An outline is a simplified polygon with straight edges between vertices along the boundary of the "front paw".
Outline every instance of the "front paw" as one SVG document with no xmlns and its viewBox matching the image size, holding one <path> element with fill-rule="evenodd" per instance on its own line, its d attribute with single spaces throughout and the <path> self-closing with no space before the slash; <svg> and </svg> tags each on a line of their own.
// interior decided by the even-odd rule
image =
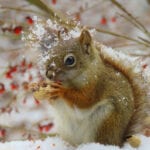
<svg viewBox="0 0 150 150">
<path fill-rule="evenodd" d="M 47 99 L 49 98 L 48 91 L 49 93 L 51 86 L 50 88 L 50 83 L 43 81 L 42 82 L 34 83 L 30 84 L 30 89 L 33 93 L 33 95 L 36 99 L 40 100 Z"/>
<path fill-rule="evenodd" d="M 48 86 L 48 83 L 44 81 L 43 81 L 36 83 L 32 83 L 29 85 L 29 89 L 33 92 L 39 91 L 41 86 L 43 88 L 44 88 Z"/>
<path fill-rule="evenodd" d="M 34 92 L 39 90 L 40 87 L 38 83 L 31 83 L 29 86 L 30 91 Z"/>
<path fill-rule="evenodd" d="M 63 95 L 65 91 L 65 89 L 63 85 L 60 84 L 62 83 L 58 83 L 54 82 L 55 83 L 51 83 L 50 87 L 51 87 L 49 92 L 50 96 L 50 99 L 54 99 L 52 100 L 59 98 L 59 97 L 63 97 Z"/>
</svg>

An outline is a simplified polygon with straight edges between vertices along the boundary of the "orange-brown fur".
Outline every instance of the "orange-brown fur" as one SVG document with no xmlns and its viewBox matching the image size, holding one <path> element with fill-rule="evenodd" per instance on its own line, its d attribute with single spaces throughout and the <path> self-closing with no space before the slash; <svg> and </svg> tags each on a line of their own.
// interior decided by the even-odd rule
<svg viewBox="0 0 150 150">
<path fill-rule="evenodd" d="M 53 83 L 51 86 L 55 88 L 55 89 L 50 92 L 50 96 L 53 98 L 61 97 L 64 98 L 69 105 L 73 107 L 74 105 L 80 108 L 88 108 L 95 104 L 100 99 L 100 95 L 102 95 L 103 91 L 104 90 L 99 88 L 100 92 L 95 92 L 91 93 L 91 91 L 95 91 L 98 89 L 94 88 L 95 86 L 93 86 L 85 87 L 81 89 L 69 88 L 64 88 L 66 87 L 59 85 L 61 84 Z M 92 84 L 94 85 L 94 83 Z"/>
</svg>

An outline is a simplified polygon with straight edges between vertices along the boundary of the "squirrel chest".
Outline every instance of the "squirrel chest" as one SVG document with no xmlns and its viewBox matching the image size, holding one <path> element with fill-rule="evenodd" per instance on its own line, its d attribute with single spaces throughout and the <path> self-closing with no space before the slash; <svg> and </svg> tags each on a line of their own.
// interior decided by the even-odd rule
<svg viewBox="0 0 150 150">
<path fill-rule="evenodd" d="M 111 112 L 113 108 L 112 107 L 107 101 L 103 102 L 99 102 L 102 104 L 98 104 L 92 108 L 86 109 L 85 110 L 77 108 L 77 107 L 72 108 L 68 106 L 68 105 L 64 100 L 60 99 L 53 103 L 54 111 L 55 123 L 57 127 L 58 133 L 62 138 L 71 144 L 75 146 L 76 146 L 83 143 L 94 142 L 96 138 L 96 135 L 98 128 L 100 125 Z"/>
</svg>

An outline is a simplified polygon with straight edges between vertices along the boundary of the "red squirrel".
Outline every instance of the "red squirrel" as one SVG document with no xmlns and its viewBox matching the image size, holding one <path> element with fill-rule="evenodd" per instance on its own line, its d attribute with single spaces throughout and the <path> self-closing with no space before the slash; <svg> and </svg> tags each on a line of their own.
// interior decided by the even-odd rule
<svg viewBox="0 0 150 150">
<path fill-rule="evenodd" d="M 91 142 L 98 142 L 104 144 L 118 145 L 122 146 L 127 137 L 131 136 L 141 129 L 139 126 L 135 126 L 146 114 L 143 110 L 146 103 L 146 98 L 144 88 L 143 90 L 134 82 L 133 77 L 139 79 L 139 77 L 132 73 L 132 67 L 124 65 L 120 60 L 116 60 L 105 51 L 106 47 L 93 41 L 89 31 L 84 29 L 79 37 L 63 41 L 63 40 L 49 52 L 49 58 L 45 63 L 46 76 L 51 82 L 47 84 L 33 86 L 34 92 L 36 97 L 49 100 L 55 111 L 54 115 L 59 135 L 65 140 L 74 145 Z"/>
</svg>

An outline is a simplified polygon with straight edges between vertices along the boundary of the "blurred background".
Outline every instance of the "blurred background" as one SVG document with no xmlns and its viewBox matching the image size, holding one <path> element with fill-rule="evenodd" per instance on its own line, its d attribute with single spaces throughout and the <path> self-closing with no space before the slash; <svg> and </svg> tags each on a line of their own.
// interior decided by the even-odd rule
<svg viewBox="0 0 150 150">
<path fill-rule="evenodd" d="M 0 0 L 0 140 L 3 141 L 7 140 L 7 141 L 19 139 L 31 139 L 42 138 L 55 132 L 55 126 L 53 122 L 51 107 L 46 101 L 42 102 L 34 98 L 28 87 L 29 83 L 39 81 L 43 79 L 43 76 L 40 71 L 38 63 L 40 53 L 32 47 L 26 46 L 26 43 L 22 40 L 22 33 L 27 32 L 35 23 L 34 16 L 39 16 L 37 17 L 46 20 L 51 16 L 49 12 L 45 11 L 38 2 L 34 3 L 37 0 Z M 94 36 L 95 39 L 100 42 L 119 51 L 126 53 L 132 57 L 139 57 L 143 71 L 144 72 L 148 72 L 150 61 L 150 0 L 129 0 L 131 1 L 118 0 L 119 3 L 114 3 L 117 1 L 105 0 L 51 0 L 43 0 L 42 2 L 55 13 L 59 13 L 61 17 L 66 16 L 70 19 L 80 23 L 82 25 L 97 29 L 96 30 Z M 54 21 L 56 17 L 50 17 Z"/>
</svg>

